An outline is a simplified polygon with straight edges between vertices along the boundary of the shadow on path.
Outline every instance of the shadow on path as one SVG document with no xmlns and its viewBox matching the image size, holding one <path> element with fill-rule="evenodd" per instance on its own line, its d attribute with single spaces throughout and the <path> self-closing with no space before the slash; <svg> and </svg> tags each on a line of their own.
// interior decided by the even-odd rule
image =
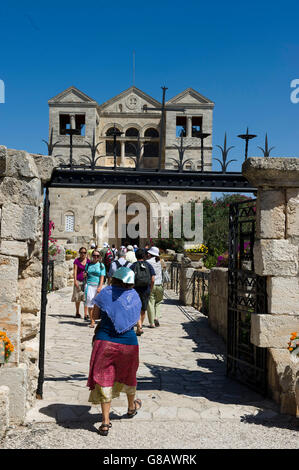
<svg viewBox="0 0 299 470">
<path fill-rule="evenodd" d="M 78 429 L 87 430 L 96 433 L 98 432 L 98 425 L 96 428 L 96 424 L 100 425 L 102 421 L 102 415 L 100 411 L 100 404 L 98 407 L 85 405 L 79 405 L 59 403 L 54 403 L 38 410 L 44 415 L 55 419 L 57 424 L 62 427 L 69 429 Z M 132 419 L 127 417 L 127 414 L 119 415 L 111 411 L 110 416 L 111 423 L 118 421 L 125 419 Z M 97 413 L 89 413 L 92 408 L 97 409 Z"/>
</svg>

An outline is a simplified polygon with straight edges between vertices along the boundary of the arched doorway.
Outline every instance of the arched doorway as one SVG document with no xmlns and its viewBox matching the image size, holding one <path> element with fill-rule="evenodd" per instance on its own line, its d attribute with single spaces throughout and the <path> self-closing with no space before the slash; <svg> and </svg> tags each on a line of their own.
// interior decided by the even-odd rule
<svg viewBox="0 0 299 470">
<path fill-rule="evenodd" d="M 107 242 L 111 245 L 114 244 L 117 248 L 126 243 L 140 247 L 144 247 L 150 236 L 152 226 L 156 223 L 151 214 L 151 204 L 159 204 L 158 198 L 154 191 L 143 191 L 143 192 L 131 190 L 121 193 L 116 190 L 107 190 L 100 198 L 95 209 L 94 215 L 96 238 L 98 246 L 102 246 L 103 242 Z"/>
</svg>

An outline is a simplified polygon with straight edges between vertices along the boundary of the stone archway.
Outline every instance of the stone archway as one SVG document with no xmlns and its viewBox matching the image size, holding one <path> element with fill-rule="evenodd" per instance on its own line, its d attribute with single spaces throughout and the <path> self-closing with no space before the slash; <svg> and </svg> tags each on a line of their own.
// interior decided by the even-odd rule
<svg viewBox="0 0 299 470">
<path fill-rule="evenodd" d="M 157 194 L 153 191 L 143 191 L 142 194 L 138 191 L 134 190 L 129 190 L 121 193 L 117 190 L 107 190 L 99 199 L 96 205 L 94 215 L 96 238 L 98 246 L 102 246 L 104 242 L 108 242 L 111 246 L 113 243 L 116 247 L 120 247 L 126 241 L 131 244 L 136 244 L 142 248 L 149 239 L 151 227 L 157 222 L 151 216 L 150 204 L 159 204 L 159 199 Z"/>
</svg>

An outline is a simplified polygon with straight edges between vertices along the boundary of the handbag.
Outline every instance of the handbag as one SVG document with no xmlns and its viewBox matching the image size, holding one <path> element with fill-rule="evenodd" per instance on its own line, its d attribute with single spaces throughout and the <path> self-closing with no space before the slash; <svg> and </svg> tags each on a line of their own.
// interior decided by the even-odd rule
<svg viewBox="0 0 299 470">
<path fill-rule="evenodd" d="M 87 282 L 87 276 L 88 275 L 84 276 L 82 285 L 81 286 L 81 290 L 84 294 L 86 286 Z M 87 265 L 86 274 L 88 274 L 88 270 L 89 262 Z"/>
</svg>

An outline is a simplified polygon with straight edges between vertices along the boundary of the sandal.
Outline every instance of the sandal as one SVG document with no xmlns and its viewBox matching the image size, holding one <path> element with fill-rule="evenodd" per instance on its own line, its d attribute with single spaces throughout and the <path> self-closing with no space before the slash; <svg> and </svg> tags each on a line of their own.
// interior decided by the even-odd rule
<svg viewBox="0 0 299 470">
<path fill-rule="evenodd" d="M 138 411 L 142 406 L 142 401 L 140 399 L 136 399 L 135 401 L 134 399 L 135 409 L 132 410 L 128 409 L 127 416 L 128 418 L 132 418 L 136 415 Z M 139 405 L 138 407 L 136 406 Z"/>
<path fill-rule="evenodd" d="M 95 324 L 91 324 L 90 323 L 89 328 L 95 328 Z"/>
<path fill-rule="evenodd" d="M 156 319 L 154 321 L 156 327 L 159 327 L 160 325 L 159 321 Z"/>
<path fill-rule="evenodd" d="M 144 333 L 142 329 L 138 329 L 137 327 L 136 335 L 139 336 L 140 336 Z"/>
<path fill-rule="evenodd" d="M 76 314 L 75 317 L 76 318 L 81 318 L 81 315 L 80 314 Z"/>
<path fill-rule="evenodd" d="M 111 422 L 108 424 L 102 423 L 98 431 L 100 435 L 105 436 L 107 436 L 110 428 L 112 427 L 112 423 Z"/>
</svg>

